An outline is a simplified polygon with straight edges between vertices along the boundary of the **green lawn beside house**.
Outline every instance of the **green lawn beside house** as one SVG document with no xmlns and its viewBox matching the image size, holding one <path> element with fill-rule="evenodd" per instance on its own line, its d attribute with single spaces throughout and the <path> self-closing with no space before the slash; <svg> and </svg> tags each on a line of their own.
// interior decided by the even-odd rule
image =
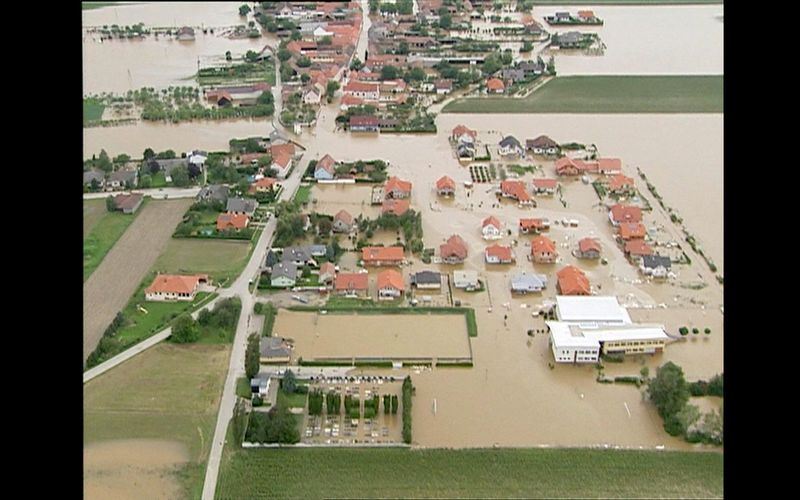
<svg viewBox="0 0 800 500">
<path fill-rule="evenodd" d="M 444 107 L 443 113 L 573 113 L 577 114 L 610 113 L 723 113 L 723 75 L 699 75 L 627 76 L 581 76 L 557 77 L 546 83 L 527 97 L 520 99 L 508 97 L 475 97 L 456 100 Z"/>
<path fill-rule="evenodd" d="M 311 197 L 311 192 L 312 186 L 305 186 L 301 185 L 295 194 L 294 201 L 295 201 L 301 204 L 305 204 L 308 203 Z"/>
<path fill-rule="evenodd" d="M 124 214 L 120 212 L 108 212 L 95 222 L 92 229 L 84 239 L 83 245 L 84 265 L 83 281 L 85 282 L 99 265 L 107 254 L 148 202 L 149 198 L 145 197 L 139 209 L 133 214 Z"/>
<path fill-rule="evenodd" d="M 184 312 L 191 311 L 211 300 L 210 293 L 206 292 L 199 292 L 193 301 L 156 302 L 152 301 L 145 301 L 144 289 L 152 283 L 155 274 L 150 273 L 140 286 L 123 311 L 128 323 L 119 329 L 117 337 L 124 345 L 129 346 L 139 342 L 166 328 L 173 318 Z M 137 305 L 141 306 L 146 312 L 139 309 Z"/>
</svg>

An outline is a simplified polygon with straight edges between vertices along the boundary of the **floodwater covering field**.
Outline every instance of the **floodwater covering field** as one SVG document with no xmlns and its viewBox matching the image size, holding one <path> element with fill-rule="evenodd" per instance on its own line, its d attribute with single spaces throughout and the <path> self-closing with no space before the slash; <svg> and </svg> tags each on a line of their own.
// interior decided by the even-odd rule
<svg viewBox="0 0 800 500">
<path fill-rule="evenodd" d="M 273 335 L 295 339 L 295 356 L 308 360 L 320 358 L 367 358 L 371 359 L 448 358 L 470 358 L 471 354 L 465 320 L 462 315 L 408 314 L 362 314 L 342 312 L 323 314 L 282 310 L 276 320 Z"/>
</svg>

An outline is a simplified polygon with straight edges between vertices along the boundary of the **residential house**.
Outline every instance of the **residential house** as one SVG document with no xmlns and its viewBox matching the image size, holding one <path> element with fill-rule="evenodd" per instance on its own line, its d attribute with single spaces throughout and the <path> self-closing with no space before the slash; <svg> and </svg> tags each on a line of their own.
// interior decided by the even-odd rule
<svg viewBox="0 0 800 500">
<path fill-rule="evenodd" d="M 468 250 L 465 241 L 458 235 L 452 235 L 444 244 L 440 245 L 440 255 L 443 263 L 450 264 L 458 264 L 463 263 L 467 256 Z"/>
<path fill-rule="evenodd" d="M 545 135 L 541 135 L 533 139 L 526 140 L 526 150 L 531 152 L 535 155 L 546 156 L 557 156 L 560 152 L 560 147 L 557 142 Z"/>
<path fill-rule="evenodd" d="M 399 298 L 401 298 L 405 289 L 403 277 L 399 271 L 392 269 L 387 269 L 378 274 L 377 278 L 378 300 L 389 300 Z"/>
<path fill-rule="evenodd" d="M 332 228 L 333 232 L 338 233 L 349 233 L 353 230 L 353 225 L 354 219 L 350 213 L 343 209 L 336 213 L 333 219 Z"/>
<path fill-rule="evenodd" d="M 322 93 L 314 84 L 304 90 L 302 94 L 302 99 L 305 104 L 312 105 L 320 105 Z"/>
<path fill-rule="evenodd" d="M 320 265 L 319 274 L 319 282 L 323 284 L 327 284 L 332 283 L 336 275 L 336 266 L 331 262 L 325 262 Z"/>
<path fill-rule="evenodd" d="M 542 218 L 521 218 L 519 221 L 519 232 L 523 234 L 538 234 L 543 231 L 548 230 L 550 226 L 548 219 Z"/>
<path fill-rule="evenodd" d="M 500 142 L 498 151 L 501 156 L 521 157 L 524 156 L 525 152 L 522 146 L 518 140 L 514 137 L 509 135 L 503 138 Z"/>
<path fill-rule="evenodd" d="M 404 260 L 404 251 L 403 247 L 397 246 L 392 246 L 388 247 L 362 247 L 362 260 L 364 266 L 398 266 L 402 264 Z"/>
<path fill-rule="evenodd" d="M 158 274 L 151 284 L 145 290 L 145 299 L 148 301 L 192 301 L 200 287 L 200 283 L 208 283 L 208 276 L 204 274 L 190 275 L 180 275 Z"/>
<path fill-rule="evenodd" d="M 208 153 L 205 151 L 198 150 L 194 150 L 187 153 L 187 159 L 190 165 L 191 164 L 202 168 L 204 165 L 208 158 Z"/>
<path fill-rule="evenodd" d="M 252 217 L 259 204 L 256 200 L 234 197 L 227 200 L 226 212 L 237 214 L 245 214 Z"/>
<path fill-rule="evenodd" d="M 375 116 L 354 115 L 349 118 L 349 128 L 351 132 L 379 132 L 379 118 Z"/>
<path fill-rule="evenodd" d="M 368 295 L 369 285 L 368 274 L 366 273 L 340 273 L 335 277 L 334 284 L 334 293 L 340 295 L 365 297 Z"/>
<path fill-rule="evenodd" d="M 584 272 L 572 265 L 568 265 L 557 272 L 557 277 L 558 281 L 557 285 L 558 291 L 561 295 L 591 295 L 591 290 L 590 283 Z"/>
<path fill-rule="evenodd" d="M 286 339 L 279 337 L 273 337 L 261 337 L 260 342 L 260 364 L 288 364 L 290 361 L 291 353 L 291 349 Z"/>
<path fill-rule="evenodd" d="M 634 262 L 643 256 L 653 255 L 654 251 L 650 246 L 641 239 L 634 239 L 624 243 L 624 252 L 626 256 Z"/>
<path fill-rule="evenodd" d="M 105 176 L 103 172 L 98 170 L 90 170 L 83 173 L 83 185 L 91 185 L 92 181 L 96 182 L 97 187 L 101 189 L 105 187 Z"/>
<path fill-rule="evenodd" d="M 268 84 L 263 82 L 254 84 L 234 86 L 218 87 L 205 92 L 205 96 L 208 102 L 215 104 L 221 107 L 230 105 L 235 107 L 246 106 L 253 106 L 258 104 L 258 99 L 266 92 L 270 92 L 272 87 Z M 207 160 L 207 154 L 204 155 Z"/>
<path fill-rule="evenodd" d="M 343 88 L 343 94 L 364 99 L 372 100 L 376 101 L 379 100 L 380 94 L 380 83 L 373 83 L 354 81 L 349 81 Z"/>
<path fill-rule="evenodd" d="M 478 289 L 479 285 L 478 273 L 475 271 L 453 271 L 453 286 L 458 289 L 463 289 L 467 291 L 472 291 Z"/>
<path fill-rule="evenodd" d="M 523 294 L 540 292 L 546 288 L 547 280 L 547 276 L 543 274 L 521 272 L 512 274 L 511 279 L 511 289 L 512 293 L 516 293 Z"/>
<path fill-rule="evenodd" d="M 490 216 L 482 221 L 482 235 L 485 240 L 491 240 L 498 239 L 502 238 L 502 226 L 500 222 L 495 216 Z"/>
<path fill-rule="evenodd" d="M 304 246 L 293 246 L 284 248 L 281 259 L 282 262 L 289 262 L 296 266 L 307 266 L 317 267 L 318 263 L 313 254 L 312 245 L 308 245 Z"/>
<path fill-rule="evenodd" d="M 403 199 L 387 199 L 382 202 L 381 213 L 384 214 L 392 214 L 399 217 L 406 213 L 410 209 L 410 204 L 409 200 Z"/>
<path fill-rule="evenodd" d="M 143 194 L 139 193 L 131 193 L 129 194 L 120 194 L 114 197 L 116 209 L 121 211 L 126 214 L 132 214 L 136 212 L 143 202 Z"/>
<path fill-rule="evenodd" d="M 531 256 L 534 263 L 546 263 L 548 264 L 556 262 L 558 255 L 555 243 L 546 236 L 540 235 L 533 238 L 531 242 Z"/>
<path fill-rule="evenodd" d="M 505 89 L 505 85 L 501 79 L 497 78 L 491 78 L 487 80 L 486 87 L 488 93 L 500 94 L 504 93 Z"/>
<path fill-rule="evenodd" d="M 271 380 L 268 376 L 262 377 L 264 378 L 256 377 L 250 379 L 251 393 L 254 395 L 259 395 L 263 400 L 269 392 L 270 380 Z M 264 338 L 270 338 L 269 336 Z"/>
<path fill-rule="evenodd" d="M 501 76 L 503 81 L 508 83 L 509 86 L 515 82 L 521 81 L 525 79 L 525 74 L 522 69 L 514 68 L 504 68 L 501 72 Z"/>
<path fill-rule="evenodd" d="M 535 202 L 527 192 L 523 181 L 513 180 L 508 180 L 504 181 L 501 181 L 501 195 L 504 197 L 515 199 L 522 205 L 531 205 L 536 206 Z"/>
<path fill-rule="evenodd" d="M 641 222 L 642 218 L 641 210 L 639 207 L 619 204 L 614 204 L 609 211 L 609 218 L 613 226 L 617 226 L 621 223 L 625 222 L 628 223 Z"/>
<path fill-rule="evenodd" d="M 671 260 L 668 256 L 652 255 L 643 255 L 640 264 L 639 268 L 642 273 L 646 275 L 655 278 L 663 279 L 667 277 L 671 269 Z"/>
<path fill-rule="evenodd" d="M 456 154 L 459 160 L 473 158 L 475 157 L 475 147 L 474 143 L 470 142 L 459 142 L 456 149 Z"/>
<path fill-rule="evenodd" d="M 136 187 L 138 178 L 138 172 L 135 170 L 119 170 L 110 174 L 106 186 L 109 186 L 113 188 L 123 188 L 131 189 Z"/>
<path fill-rule="evenodd" d="M 216 222 L 216 230 L 221 232 L 224 231 L 233 230 L 237 232 L 248 227 L 250 220 L 246 214 L 222 213 L 218 215 Z"/>
<path fill-rule="evenodd" d="M 453 82 L 450 80 L 444 79 L 434 81 L 434 86 L 435 90 L 438 95 L 445 95 L 450 93 L 453 89 Z"/>
<path fill-rule="evenodd" d="M 584 259 L 600 259 L 601 247 L 599 240 L 595 238 L 590 238 L 586 237 L 578 241 L 578 248 L 575 254 L 577 258 Z"/>
<path fill-rule="evenodd" d="M 295 286 L 297 278 L 297 266 L 292 262 L 283 261 L 283 262 L 278 263 L 272 267 L 271 276 L 271 286 L 276 287 L 285 288 Z"/>
<path fill-rule="evenodd" d="M 291 143 L 284 144 L 273 144 L 270 148 L 273 161 L 269 168 L 277 170 L 279 178 L 284 178 L 288 175 L 295 153 L 295 146 Z"/>
<path fill-rule="evenodd" d="M 164 171 L 165 177 L 166 182 L 172 182 L 171 174 L 176 168 L 183 167 L 188 167 L 188 160 L 184 158 L 178 158 L 174 159 L 159 159 L 151 160 L 150 164 L 155 163 L 159 169 Z"/>
<path fill-rule="evenodd" d="M 182 41 L 195 41 L 195 32 L 193 28 L 184 26 L 178 29 L 176 33 L 177 37 L 177 40 Z"/>
<path fill-rule="evenodd" d="M 583 22 L 587 22 L 595 20 L 596 17 L 593 11 L 589 10 L 578 10 L 577 15 L 578 19 Z"/>
<path fill-rule="evenodd" d="M 257 153 L 247 153 L 239 155 L 239 163 L 243 165 L 249 165 L 254 166 L 258 165 L 259 160 L 264 157 L 271 156 L 267 153 L 255 152 Z"/>
<path fill-rule="evenodd" d="M 226 205 L 229 193 L 229 187 L 222 185 L 216 184 L 214 185 L 203 186 L 195 199 L 199 202 L 217 201 Z"/>
<path fill-rule="evenodd" d="M 518 69 L 522 70 L 526 78 L 533 75 L 539 75 L 543 74 L 546 70 L 546 66 L 542 60 L 540 59 L 534 61 L 526 61 L 520 62 L 517 66 Z"/>
<path fill-rule="evenodd" d="M 578 175 L 582 173 L 582 171 L 579 167 L 574 160 L 568 157 L 562 157 L 556 161 L 554 165 L 556 174 L 560 176 L 574 176 Z"/>
<path fill-rule="evenodd" d="M 267 177 L 262 177 L 251 184 L 248 190 L 250 194 L 271 192 L 279 186 L 278 182 L 275 178 Z"/>
<path fill-rule="evenodd" d="M 436 185 L 436 189 L 437 195 L 442 196 L 454 196 L 455 192 L 456 185 L 454 180 L 448 176 L 444 176 L 437 180 Z"/>
<path fill-rule="evenodd" d="M 534 178 L 532 182 L 534 190 L 534 193 L 538 194 L 549 195 L 554 195 L 556 191 L 557 187 L 557 179 Z"/>
<path fill-rule="evenodd" d="M 464 140 L 464 136 L 468 137 L 473 143 L 477 138 L 477 132 L 467 127 L 462 125 L 457 125 L 452 131 L 451 136 L 451 140 L 456 141 L 460 141 Z"/>
<path fill-rule="evenodd" d="M 641 223 L 631 223 L 625 222 L 619 224 L 618 228 L 619 230 L 618 234 L 623 241 L 627 241 L 635 239 L 644 239 L 647 235 L 646 227 Z"/>
<path fill-rule="evenodd" d="M 410 279 L 411 285 L 416 287 L 418 289 L 441 289 L 441 274 L 438 272 L 428 270 L 424 270 L 410 275 Z"/>
<path fill-rule="evenodd" d="M 515 258 L 514 254 L 510 246 L 503 246 L 496 244 L 488 246 L 485 250 L 485 260 L 487 264 L 509 264 L 514 262 Z"/>
<path fill-rule="evenodd" d="M 407 181 L 402 180 L 395 176 L 389 178 L 384 187 L 385 198 L 393 198 L 398 199 L 407 198 L 411 197 L 412 183 Z"/>
<path fill-rule="evenodd" d="M 608 182 L 608 192 L 615 195 L 624 196 L 635 195 L 636 191 L 634 184 L 634 179 L 621 174 L 617 174 L 610 178 Z"/>
<path fill-rule="evenodd" d="M 622 173 L 622 163 L 621 159 L 615 158 L 598 158 L 595 162 L 597 166 L 597 170 L 600 174 L 607 175 L 616 175 Z"/>
<path fill-rule="evenodd" d="M 575 31 L 564 33 L 557 33 L 553 35 L 551 42 L 552 46 L 566 49 L 579 48 L 583 40 L 584 36 L 582 33 Z"/>
<path fill-rule="evenodd" d="M 314 174 L 314 178 L 317 180 L 330 180 L 334 179 L 335 175 L 335 167 L 336 161 L 327 153 L 323 158 L 318 161 L 315 167 Z"/>
</svg>

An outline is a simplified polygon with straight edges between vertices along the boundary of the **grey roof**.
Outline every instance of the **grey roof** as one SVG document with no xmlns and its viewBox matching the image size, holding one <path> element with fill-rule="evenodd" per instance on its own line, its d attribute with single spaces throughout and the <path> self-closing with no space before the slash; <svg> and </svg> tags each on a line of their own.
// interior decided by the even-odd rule
<svg viewBox="0 0 800 500">
<path fill-rule="evenodd" d="M 506 68 L 502 70 L 502 79 L 510 79 L 515 81 L 518 80 L 523 80 L 525 77 L 524 71 L 522 69 Z"/>
<path fill-rule="evenodd" d="M 553 147 L 557 148 L 560 146 L 557 142 L 545 135 L 541 135 L 536 138 L 531 140 L 526 140 L 526 146 L 529 148 L 548 148 Z"/>
<path fill-rule="evenodd" d="M 90 184 L 93 179 L 97 181 L 98 183 L 102 184 L 104 180 L 104 172 L 95 170 L 91 170 L 83 173 L 83 184 Z"/>
<path fill-rule="evenodd" d="M 295 261 L 305 261 L 309 260 L 312 256 L 311 246 L 296 246 L 294 247 L 288 247 L 284 248 L 282 256 L 282 262 Z"/>
<path fill-rule="evenodd" d="M 258 204 L 255 200 L 239 198 L 229 198 L 227 201 L 226 211 L 231 212 L 237 212 L 252 213 L 256 208 Z"/>
<path fill-rule="evenodd" d="M 135 182 L 137 174 L 135 170 L 129 170 L 127 171 L 121 170 L 114 172 L 109 176 L 109 181 L 114 182 L 118 182 L 122 183 L 131 182 L 131 183 Z"/>
<path fill-rule="evenodd" d="M 297 268 L 292 262 L 288 262 L 284 261 L 277 264 L 272 268 L 271 278 L 274 279 L 277 277 L 285 277 L 290 279 L 295 280 L 297 276 Z"/>
<path fill-rule="evenodd" d="M 514 137 L 510 135 L 502 139 L 499 144 L 503 147 L 511 147 L 520 148 L 522 147 L 519 141 Z"/>
<path fill-rule="evenodd" d="M 291 352 L 286 343 L 285 339 L 281 337 L 262 337 L 260 343 L 260 353 L 261 357 L 269 358 L 272 357 L 285 357 L 290 356 Z"/>
<path fill-rule="evenodd" d="M 299 25 L 299 29 L 302 34 L 311 33 L 315 31 L 317 27 L 325 28 L 325 23 L 317 22 L 300 22 Z"/>
<path fill-rule="evenodd" d="M 466 143 L 462 143 L 457 146 L 457 155 L 460 157 L 469 157 L 474 156 L 475 152 L 474 145 Z"/>
<path fill-rule="evenodd" d="M 441 273 L 428 270 L 424 270 L 416 273 L 411 276 L 412 283 L 419 284 L 441 284 Z"/>
<path fill-rule="evenodd" d="M 534 72 L 541 71 L 543 72 L 545 68 L 545 64 L 541 61 L 525 61 L 518 64 L 517 68 L 522 70 L 526 72 Z"/>
<path fill-rule="evenodd" d="M 229 194 L 229 186 L 215 184 L 203 187 L 197 196 L 197 199 L 203 199 L 212 198 L 210 199 L 226 202 Z"/>
<path fill-rule="evenodd" d="M 576 31 L 564 33 L 558 35 L 558 39 L 559 43 L 576 43 L 582 40 L 583 36 L 582 34 Z"/>
<path fill-rule="evenodd" d="M 538 274 L 519 273 L 512 275 L 511 282 L 512 290 L 539 290 L 545 287 L 547 283 L 547 276 L 543 274 Z"/>
<path fill-rule="evenodd" d="M 647 255 L 642 257 L 642 263 L 645 268 L 654 269 L 658 267 L 663 267 L 667 269 L 671 269 L 671 260 L 668 256 L 651 255 Z"/>
<path fill-rule="evenodd" d="M 257 386 L 261 388 L 266 388 L 268 383 L 268 379 L 266 378 L 261 378 L 258 377 L 250 379 L 250 383 L 251 387 Z M 265 337 L 268 338 L 272 338 L 270 337 Z"/>
<path fill-rule="evenodd" d="M 165 173 L 168 174 L 178 166 L 188 166 L 188 159 L 184 158 L 179 158 L 177 159 L 158 159 L 154 160 Z"/>
<path fill-rule="evenodd" d="M 327 247 L 324 245 L 312 245 L 308 246 L 308 248 L 312 256 L 322 256 L 327 254 Z"/>
</svg>

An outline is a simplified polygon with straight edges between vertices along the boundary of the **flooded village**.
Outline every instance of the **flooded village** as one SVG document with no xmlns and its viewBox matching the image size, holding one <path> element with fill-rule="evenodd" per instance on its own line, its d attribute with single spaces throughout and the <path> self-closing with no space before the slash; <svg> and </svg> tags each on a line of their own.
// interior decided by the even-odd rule
<svg viewBox="0 0 800 500">
<path fill-rule="evenodd" d="M 590 75 L 722 75 L 722 5 L 555 6 L 476 0 L 365 0 L 360 2 L 155 3 L 119 4 L 83 11 L 85 296 L 85 454 L 84 486 L 89 497 L 122 496 L 133 477 L 153 496 L 252 496 L 239 475 L 256 473 L 244 462 L 288 443 L 305 448 L 574 448 L 721 452 L 724 309 L 722 113 L 574 112 L 555 113 L 447 112 L 450 102 L 496 98 L 522 102 L 563 78 Z M 670 415 L 648 393 L 663 366 L 678 365 L 689 398 Z M 175 341 L 181 318 L 189 315 L 200 340 Z M 123 217 L 116 244 L 98 229 Z M 87 240 L 106 253 L 87 271 Z M 129 381 L 132 393 L 114 402 L 112 387 Z M 197 393 L 170 409 L 181 390 L 169 378 Z M 107 267 L 130 258 L 124 275 Z"/>
</svg>

